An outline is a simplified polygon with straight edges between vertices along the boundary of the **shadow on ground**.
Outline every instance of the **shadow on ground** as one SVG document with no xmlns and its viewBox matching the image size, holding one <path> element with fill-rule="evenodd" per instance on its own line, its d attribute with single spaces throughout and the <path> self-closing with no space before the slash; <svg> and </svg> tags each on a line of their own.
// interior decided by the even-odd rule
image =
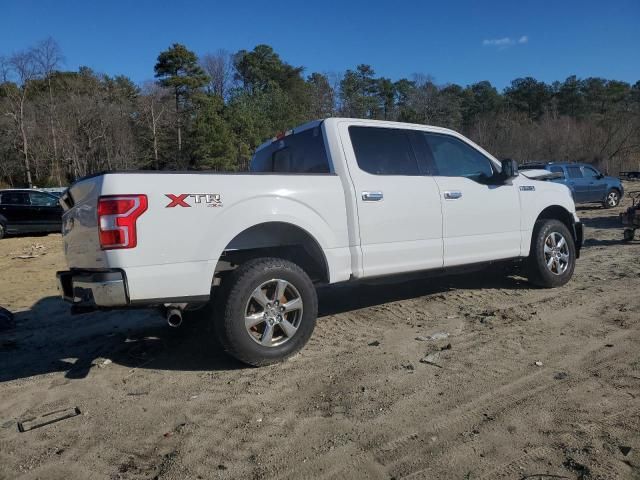
<svg viewBox="0 0 640 480">
<path fill-rule="evenodd" d="M 584 225 L 590 228 L 599 229 L 611 229 L 613 228 L 622 230 L 622 226 L 621 221 L 619 216 L 605 215 L 600 216 L 588 217 L 581 217 L 581 220 Z"/>
<path fill-rule="evenodd" d="M 208 371 L 240 369 L 245 367 L 226 355 L 216 345 L 210 321 L 205 318 L 188 318 L 179 330 L 168 327 L 159 312 L 154 310 L 127 310 L 91 313 L 71 316 L 69 306 L 56 296 L 40 299 L 31 309 L 15 314 L 16 327 L 0 333 L 0 382 L 15 380 L 48 373 L 61 372 L 69 379 L 85 378 L 90 370 L 106 359 L 126 367 L 189 371 Z M 338 286 L 319 288 L 319 317 L 337 314 L 399 300 L 441 293 L 453 289 L 472 289 L 485 288 L 512 289 L 529 288 L 527 283 L 515 277 L 506 276 L 503 269 L 495 267 L 489 270 L 464 275 L 425 278 L 416 275 Z"/>
</svg>

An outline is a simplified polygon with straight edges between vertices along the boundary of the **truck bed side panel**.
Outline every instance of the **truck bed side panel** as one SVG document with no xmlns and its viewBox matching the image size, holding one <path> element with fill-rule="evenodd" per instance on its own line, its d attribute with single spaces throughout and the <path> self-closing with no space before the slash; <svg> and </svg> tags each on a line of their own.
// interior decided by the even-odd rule
<svg viewBox="0 0 640 480">
<path fill-rule="evenodd" d="M 64 235 L 69 266 L 73 268 L 122 268 L 126 271 L 130 300 L 208 295 L 216 264 L 225 248 L 234 237 L 250 227 L 267 222 L 286 222 L 302 228 L 316 240 L 326 255 L 331 282 L 349 279 L 350 259 L 346 212 L 342 187 L 339 177 L 335 175 L 221 174 L 131 173 L 111 174 L 87 180 L 100 195 L 147 194 L 149 208 L 137 221 L 138 247 L 131 249 L 100 251 L 98 244 L 96 209 L 97 195 L 66 212 L 65 218 L 83 219 Z M 206 194 L 220 201 L 206 202 Z M 172 197 L 184 199 L 172 206 Z M 79 190 L 74 185 L 72 195 Z"/>
</svg>

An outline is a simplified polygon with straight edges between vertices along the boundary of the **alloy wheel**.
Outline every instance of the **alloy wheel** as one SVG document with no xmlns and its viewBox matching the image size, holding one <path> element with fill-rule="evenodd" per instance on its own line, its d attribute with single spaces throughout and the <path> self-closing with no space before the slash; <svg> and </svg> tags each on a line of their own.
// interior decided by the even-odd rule
<svg viewBox="0 0 640 480">
<path fill-rule="evenodd" d="M 544 250 L 545 260 L 548 270 L 555 275 L 561 275 L 566 272 L 570 262 L 570 252 L 568 244 L 563 235 L 557 232 L 551 232 L 546 238 L 544 244 Z"/>
<path fill-rule="evenodd" d="M 257 343 L 266 347 L 274 347 L 282 345 L 291 339 L 296 333 L 301 323 L 303 311 L 303 302 L 300 294 L 294 285 L 284 279 L 272 279 L 263 283 L 253 291 L 246 305 L 244 322 L 247 333 Z"/>
</svg>

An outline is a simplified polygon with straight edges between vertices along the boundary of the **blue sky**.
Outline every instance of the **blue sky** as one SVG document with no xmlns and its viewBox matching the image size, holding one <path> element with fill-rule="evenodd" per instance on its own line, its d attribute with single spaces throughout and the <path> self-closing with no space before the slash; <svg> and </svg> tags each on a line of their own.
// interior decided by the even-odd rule
<svg viewBox="0 0 640 480">
<path fill-rule="evenodd" d="M 174 42 L 183 43 L 199 54 L 222 48 L 231 51 L 250 49 L 260 43 L 271 44 L 286 62 L 307 67 L 305 72 L 341 72 L 360 63 L 372 64 L 377 74 L 397 79 L 419 73 L 433 76 L 438 84 L 455 83 L 464 85 L 487 79 L 501 89 L 516 77 L 531 76 L 549 82 L 575 74 L 580 77 L 599 76 L 636 83 L 640 78 L 640 0 L 578 1 L 431 1 L 305 1 L 289 2 L 244 0 L 240 1 L 177 1 L 5 0 L 0 9 L 0 56 L 29 46 L 50 35 L 58 41 L 66 58 L 64 68 L 75 69 L 82 64 L 107 74 L 125 74 L 138 83 L 153 78 L 153 67 L 158 53 Z"/>
</svg>

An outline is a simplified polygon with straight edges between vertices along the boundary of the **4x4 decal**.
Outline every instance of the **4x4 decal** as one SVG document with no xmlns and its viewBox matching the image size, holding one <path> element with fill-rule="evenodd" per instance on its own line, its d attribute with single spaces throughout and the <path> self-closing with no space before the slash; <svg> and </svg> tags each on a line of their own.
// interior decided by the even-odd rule
<svg viewBox="0 0 640 480">
<path fill-rule="evenodd" d="M 188 198 L 193 199 L 193 203 L 196 205 L 205 205 L 209 207 L 223 207 L 220 194 L 213 194 L 210 193 L 206 194 L 164 194 L 172 201 L 164 208 L 173 208 L 177 206 L 184 207 L 193 207 L 187 200 Z"/>
</svg>

